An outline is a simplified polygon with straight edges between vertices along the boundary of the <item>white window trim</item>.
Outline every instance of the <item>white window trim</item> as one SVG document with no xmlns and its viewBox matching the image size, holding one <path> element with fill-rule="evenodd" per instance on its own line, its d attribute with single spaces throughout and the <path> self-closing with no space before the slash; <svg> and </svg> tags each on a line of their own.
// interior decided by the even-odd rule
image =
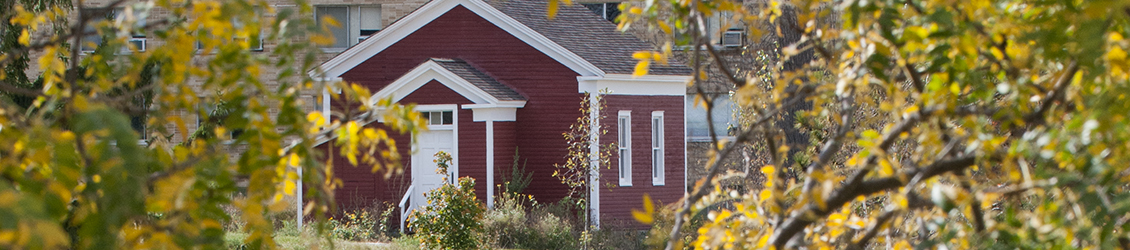
<svg viewBox="0 0 1130 250">
<path fill-rule="evenodd" d="M 452 111 L 452 125 L 428 125 L 428 130 L 451 130 L 453 138 L 452 139 L 453 147 L 451 152 L 448 152 L 452 158 L 449 168 L 450 173 L 457 178 L 459 177 L 459 128 L 459 109 L 457 104 L 426 104 L 424 105 L 417 105 L 415 109 L 419 112 L 442 111 Z M 413 143 L 413 151 L 415 152 L 416 143 Z"/>
<path fill-rule="evenodd" d="M 631 110 L 620 110 L 618 113 L 617 124 L 618 122 L 618 143 L 617 143 L 619 158 L 618 164 L 619 186 L 632 186 L 632 152 L 631 147 L 632 143 L 631 136 Z"/>
<path fill-rule="evenodd" d="M 652 161 L 652 180 L 653 186 L 661 186 L 665 185 L 665 130 L 664 111 L 653 111 L 651 119 L 652 133 L 652 145 L 651 149 Z M 656 152 L 659 152 L 658 157 L 656 157 Z"/>
</svg>

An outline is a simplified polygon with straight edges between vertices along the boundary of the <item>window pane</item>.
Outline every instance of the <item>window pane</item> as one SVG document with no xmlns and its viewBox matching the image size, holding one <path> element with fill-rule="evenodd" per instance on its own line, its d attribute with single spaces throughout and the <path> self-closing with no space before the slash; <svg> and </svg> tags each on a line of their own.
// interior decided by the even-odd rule
<svg viewBox="0 0 1130 250">
<path fill-rule="evenodd" d="M 422 118 L 430 123 L 430 113 L 428 112 L 421 112 Z"/>
<path fill-rule="evenodd" d="M 620 176 L 623 177 L 627 175 L 626 168 L 627 163 L 626 160 L 628 152 L 626 149 L 620 149 L 619 151 L 620 157 L 619 155 Z"/>
<path fill-rule="evenodd" d="M 663 170 L 661 170 L 662 162 L 663 158 L 662 151 L 658 149 L 654 149 L 653 152 L 653 160 L 654 158 L 653 167 L 653 177 L 659 177 L 659 173 Z"/>
<path fill-rule="evenodd" d="M 332 26 L 328 28 L 335 40 L 334 44 L 329 46 L 332 48 L 345 48 L 349 46 L 349 24 L 348 7 L 317 7 L 318 25 L 321 26 L 324 18 L 329 17 L 335 19 L 340 26 L 334 27 Z"/>
<path fill-rule="evenodd" d="M 360 7 L 360 25 L 359 29 L 364 30 L 380 30 L 382 25 L 381 22 L 381 9 L 378 7 Z"/>
<path fill-rule="evenodd" d="M 102 41 L 102 36 L 97 33 L 96 26 L 100 23 L 107 20 L 107 17 L 113 14 L 112 13 L 101 12 L 104 14 L 92 17 L 89 23 L 85 27 L 84 34 L 88 34 L 82 38 L 83 41 L 80 47 L 82 51 L 94 51 L 97 46 L 101 45 Z M 90 14 L 96 14 L 106 9 L 84 9 L 85 13 Z"/>
<path fill-rule="evenodd" d="M 694 105 L 694 95 L 688 95 L 685 108 L 686 112 L 687 134 L 692 140 L 699 140 L 708 139 L 709 135 L 709 127 L 707 124 L 705 107 L 701 105 Z M 734 121 L 734 117 L 736 110 L 736 106 L 727 96 L 723 95 L 715 98 L 715 107 L 713 111 L 713 119 L 715 130 L 719 136 L 728 136 L 730 124 Z"/>
<path fill-rule="evenodd" d="M 606 3 L 605 13 L 606 17 L 607 20 L 615 22 L 616 18 L 621 14 L 621 12 L 619 8 L 619 3 Z"/>
<path fill-rule="evenodd" d="M 429 123 L 433 125 L 437 125 L 442 124 L 442 118 L 440 112 L 430 112 L 431 114 Z"/>
<path fill-rule="evenodd" d="M 453 124 L 453 112 L 451 111 L 444 111 L 442 114 L 442 124 L 447 125 Z"/>
<path fill-rule="evenodd" d="M 627 122 L 625 118 L 621 117 L 619 118 L 618 127 L 618 141 L 620 145 L 619 147 L 621 148 L 625 148 L 627 146 L 623 145 L 626 141 L 627 131 L 626 133 L 627 126 Z"/>
</svg>

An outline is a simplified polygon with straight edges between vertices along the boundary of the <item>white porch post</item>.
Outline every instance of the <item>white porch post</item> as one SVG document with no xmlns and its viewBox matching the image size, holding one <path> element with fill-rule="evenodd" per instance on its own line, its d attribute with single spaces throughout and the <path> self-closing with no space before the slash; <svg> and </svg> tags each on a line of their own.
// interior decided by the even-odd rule
<svg viewBox="0 0 1130 250">
<path fill-rule="evenodd" d="M 600 225 L 600 212 L 599 171 L 600 167 L 599 150 L 600 137 L 599 104 L 598 99 L 600 94 L 596 92 L 589 92 L 590 115 L 589 120 L 590 124 L 589 171 L 589 197 L 590 219 L 591 223 L 595 228 L 599 229 Z"/>
<path fill-rule="evenodd" d="M 301 166 L 296 166 L 298 175 L 296 195 L 297 204 L 296 205 L 297 229 L 301 232 L 303 225 L 303 185 L 302 176 L 303 174 Z"/>
<path fill-rule="evenodd" d="M 518 107 L 500 107 L 496 105 L 463 105 L 462 109 L 471 109 L 473 115 L 472 122 L 485 122 L 486 128 L 485 144 L 486 148 L 486 176 L 487 180 L 486 203 L 488 209 L 492 209 L 494 203 L 496 182 L 495 181 L 495 135 L 494 122 L 509 122 L 516 121 L 516 111 Z"/>
<path fill-rule="evenodd" d="M 494 135 L 493 120 L 486 120 L 486 150 L 487 188 L 486 204 L 488 209 L 492 209 L 493 205 L 495 184 L 495 164 Z"/>
</svg>

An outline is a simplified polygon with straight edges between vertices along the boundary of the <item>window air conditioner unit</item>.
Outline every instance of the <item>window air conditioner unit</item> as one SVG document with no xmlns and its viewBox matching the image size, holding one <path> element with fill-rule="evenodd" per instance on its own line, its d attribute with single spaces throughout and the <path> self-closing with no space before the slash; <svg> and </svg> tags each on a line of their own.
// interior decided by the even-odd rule
<svg viewBox="0 0 1130 250">
<path fill-rule="evenodd" d="M 722 38 L 720 42 L 722 46 L 727 47 L 739 47 L 743 45 L 744 37 L 744 31 L 740 30 L 729 30 L 724 32 Z"/>
</svg>

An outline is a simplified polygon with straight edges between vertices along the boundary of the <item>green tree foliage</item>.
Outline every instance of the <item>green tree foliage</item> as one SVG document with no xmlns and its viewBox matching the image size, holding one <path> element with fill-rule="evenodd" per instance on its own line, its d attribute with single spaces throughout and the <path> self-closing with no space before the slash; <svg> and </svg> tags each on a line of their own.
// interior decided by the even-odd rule
<svg viewBox="0 0 1130 250">
<path fill-rule="evenodd" d="M 460 177 L 457 184 L 448 183 L 448 179 L 444 176 L 444 185 L 434 190 L 427 192 L 426 197 L 429 205 L 412 213 L 410 226 L 418 233 L 420 239 L 421 247 L 428 249 L 476 249 L 483 245 L 480 238 L 483 229 L 482 220 L 485 208 L 477 199 L 474 191 L 475 179 L 468 177 Z M 450 155 L 443 151 L 436 153 L 437 172 L 446 173 L 452 159 Z"/>
<path fill-rule="evenodd" d="M 1009 0 L 935 1 L 931 0 L 751 1 L 650 0 L 625 4 L 621 27 L 644 27 L 664 34 L 673 45 L 688 45 L 690 64 L 700 70 L 717 66 L 723 81 L 733 84 L 735 102 L 752 113 L 731 141 L 716 141 L 712 156 L 725 160 L 741 148 L 755 148 L 770 164 L 748 166 L 748 173 L 723 173 L 719 160 L 710 161 L 707 179 L 700 181 L 675 214 L 667 244 L 668 250 L 688 244 L 705 248 L 906 248 L 912 245 L 922 248 L 1090 248 L 1095 249 L 1130 248 L 1130 197 L 1127 155 L 1130 62 L 1127 58 L 1130 8 L 1122 1 L 1015 1 Z M 752 40 L 785 41 L 759 52 L 771 54 L 767 67 L 730 63 L 709 43 L 706 20 L 720 16 L 726 25 L 744 21 Z M 760 179 L 760 184 L 741 191 L 717 185 L 726 178 Z M 638 52 L 641 65 L 660 58 L 670 52 Z M 807 141 L 785 140 L 785 131 L 795 128 L 809 136 Z M 701 218 L 703 224 L 693 232 L 679 231 L 690 218 Z M 705 73 L 694 77 L 691 88 L 703 88 Z M 708 109 L 713 97 L 699 96 Z M 775 123 L 784 118 L 796 118 L 797 123 Z M 693 241 L 680 241 L 688 233 Z"/>
<path fill-rule="evenodd" d="M 303 212 L 319 219 L 331 210 L 334 177 L 325 157 L 338 153 L 356 165 L 372 167 L 373 171 L 398 169 L 398 154 L 385 131 L 361 126 L 381 115 L 396 132 L 412 132 L 424 125 L 416 113 L 386 100 L 371 100 L 367 89 L 353 84 L 316 82 L 309 73 L 317 66 L 315 45 L 333 41 L 314 20 L 311 5 L 297 0 L 295 7 L 277 8 L 266 1 L 112 1 L 100 6 L 71 6 L 71 1 L 0 0 L 0 42 L 0 90 L 5 95 L 0 102 L 0 249 L 223 248 L 223 222 L 234 219 L 246 221 L 247 247 L 274 249 L 272 213 L 295 207 L 281 198 L 294 195 L 298 181 L 305 183 Z M 331 114 L 307 113 L 302 96 L 331 89 L 340 109 Z M 143 51 L 127 42 L 131 34 L 141 32 L 154 41 Z M 266 53 L 249 50 L 254 36 L 274 45 Z M 200 117 L 204 130 L 195 137 L 189 130 L 191 117 Z M 231 203 L 242 210 L 241 218 L 232 218 L 220 206 Z M 316 144 L 329 140 L 337 146 L 334 152 L 317 152 Z M 102 38 L 99 45 L 82 39 L 90 35 Z M 204 109 L 209 106 L 222 106 L 222 113 Z M 238 193 L 247 197 L 236 202 L 229 198 Z M 143 27 L 137 20 L 148 18 Z"/>
</svg>

